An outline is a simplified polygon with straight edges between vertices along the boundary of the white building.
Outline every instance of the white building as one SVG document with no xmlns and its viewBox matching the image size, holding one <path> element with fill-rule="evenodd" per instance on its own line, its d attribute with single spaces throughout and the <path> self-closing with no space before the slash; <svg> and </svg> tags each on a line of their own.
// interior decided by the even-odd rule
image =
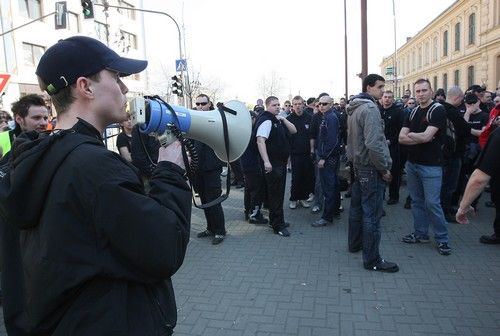
<svg viewBox="0 0 500 336">
<path fill-rule="evenodd" d="M 73 0 L 66 1 L 68 11 L 66 29 L 55 30 L 55 0 L 0 0 L 0 23 L 2 33 L 41 17 L 46 17 L 2 36 L 0 42 L 0 73 L 6 73 L 11 75 L 10 82 L 4 91 L 0 101 L 0 107 L 5 110 L 10 111 L 10 104 L 22 96 L 31 93 L 42 94 L 38 86 L 35 70 L 41 56 L 47 48 L 54 44 L 60 39 L 76 35 L 84 35 L 97 38 L 121 55 L 133 58 L 146 59 L 144 41 L 144 25 L 142 13 L 132 10 L 106 9 L 95 4 L 104 1 L 94 1 L 94 19 L 84 19 L 81 1 Z M 147 73 L 127 77 L 124 81 L 129 88 L 131 96 L 142 92 L 147 89 Z M 109 5 L 128 7 L 132 8 L 137 7 L 142 8 L 142 0 L 108 0 Z"/>
</svg>

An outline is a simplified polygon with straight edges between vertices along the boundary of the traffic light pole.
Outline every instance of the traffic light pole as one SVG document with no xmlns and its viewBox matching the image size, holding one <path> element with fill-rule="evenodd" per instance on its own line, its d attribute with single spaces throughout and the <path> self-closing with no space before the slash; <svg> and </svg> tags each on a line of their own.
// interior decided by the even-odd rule
<svg viewBox="0 0 500 336">
<path fill-rule="evenodd" d="M 175 23 L 178 33 L 179 55 L 180 59 L 183 59 L 182 46 L 182 37 L 180 27 L 175 19 L 170 15 L 164 12 L 151 10 L 136 8 L 122 6 L 118 6 L 106 4 L 104 4 L 95 3 L 92 5 L 97 6 L 101 6 L 107 8 L 112 8 L 129 10 L 148 13 L 165 15 L 169 18 Z"/>
<path fill-rule="evenodd" d="M 39 18 L 33 20 L 17 27 L 11 29 L 0 34 L 0 37 L 12 32 L 16 30 L 31 24 L 35 22 L 43 20 L 45 18 L 55 14 L 57 12 L 52 12 L 50 13 L 45 15 Z"/>
</svg>

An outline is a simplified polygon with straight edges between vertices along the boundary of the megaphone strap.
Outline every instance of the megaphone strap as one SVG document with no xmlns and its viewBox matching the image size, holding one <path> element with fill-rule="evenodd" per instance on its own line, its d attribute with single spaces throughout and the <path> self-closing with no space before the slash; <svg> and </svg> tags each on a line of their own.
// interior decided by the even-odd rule
<svg viewBox="0 0 500 336">
<path fill-rule="evenodd" d="M 220 102 L 219 101 L 216 105 L 219 111 L 221 112 L 221 110 L 225 112 L 227 112 L 234 115 L 237 115 L 237 112 L 232 109 L 229 108 L 222 103 Z"/>
</svg>

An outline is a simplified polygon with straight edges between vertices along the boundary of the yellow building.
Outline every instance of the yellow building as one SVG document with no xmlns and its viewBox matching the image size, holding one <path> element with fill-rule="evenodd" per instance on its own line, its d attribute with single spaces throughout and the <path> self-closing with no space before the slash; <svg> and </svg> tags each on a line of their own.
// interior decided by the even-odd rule
<svg viewBox="0 0 500 336">
<path fill-rule="evenodd" d="M 464 90 L 474 84 L 485 85 L 489 91 L 494 91 L 500 84 L 500 0 L 458 0 L 410 39 L 393 54 L 383 59 L 381 66 L 381 74 L 385 75 L 387 81 L 386 88 L 392 89 L 399 98 L 407 88 L 413 92 L 413 83 L 420 78 L 428 78 L 434 89 L 441 88 L 446 90 L 452 86 L 457 85 Z"/>
</svg>

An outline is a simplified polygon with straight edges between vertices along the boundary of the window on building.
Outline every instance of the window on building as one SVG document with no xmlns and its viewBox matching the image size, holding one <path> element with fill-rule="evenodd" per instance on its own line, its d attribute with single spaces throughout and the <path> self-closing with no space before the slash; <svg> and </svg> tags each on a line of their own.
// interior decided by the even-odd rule
<svg viewBox="0 0 500 336">
<path fill-rule="evenodd" d="M 106 44 L 109 44 L 109 29 L 108 25 L 105 24 L 97 21 L 95 21 L 95 27 L 97 38 L 102 42 Z"/>
<path fill-rule="evenodd" d="M 433 42 L 433 62 L 437 62 L 438 58 L 438 37 L 434 37 Z"/>
<path fill-rule="evenodd" d="M 419 47 L 418 50 L 418 69 L 421 69 L 422 67 L 422 47 Z"/>
<path fill-rule="evenodd" d="M 424 54 L 424 65 L 428 65 L 429 64 L 429 60 L 430 46 L 429 42 L 428 41 L 425 43 Z"/>
<path fill-rule="evenodd" d="M 475 13 L 472 13 L 469 17 L 469 22 L 468 39 L 468 43 L 471 44 L 475 44 L 476 25 L 476 22 L 475 17 L 476 19 Z"/>
<path fill-rule="evenodd" d="M 128 10 L 120 9 L 120 11 L 123 15 L 132 20 L 135 20 L 135 10 Z M 124 7 L 128 7 L 133 9 L 134 7 L 133 5 L 122 0 L 119 0 L 118 2 L 118 6 Z"/>
<path fill-rule="evenodd" d="M 433 86 L 434 90 L 437 90 L 438 84 L 437 85 L 438 79 L 437 75 L 436 77 L 435 75 L 433 78 Z"/>
<path fill-rule="evenodd" d="M 442 87 L 446 93 L 447 91 L 448 81 L 448 77 L 446 72 L 444 75 L 443 73 L 443 81 L 442 85 L 443 83 Z"/>
<path fill-rule="evenodd" d="M 467 86 L 469 87 L 475 84 L 475 71 L 474 66 L 469 66 L 467 70 Z"/>
<path fill-rule="evenodd" d="M 454 71 L 454 85 L 456 86 L 460 86 L 460 69 L 459 71 L 458 69 Z"/>
<path fill-rule="evenodd" d="M 459 51 L 460 49 L 460 44 L 461 34 L 460 29 L 461 31 L 461 25 L 459 21 L 455 26 L 455 51 Z"/>
<path fill-rule="evenodd" d="M 446 57 L 448 54 L 448 32 L 446 29 L 443 34 L 443 57 Z"/>
<path fill-rule="evenodd" d="M 80 32 L 79 21 L 79 15 L 75 13 L 71 12 L 68 12 L 67 19 L 67 29 L 74 32 Z"/>
<path fill-rule="evenodd" d="M 41 57 L 45 51 L 45 47 L 23 42 L 23 48 L 24 64 L 27 66 L 35 66 L 38 64 Z"/>
<path fill-rule="evenodd" d="M 41 17 L 41 11 L 42 13 L 41 6 L 41 0 L 18 0 L 19 6 L 19 11 L 22 16 L 28 17 L 32 19 L 36 19 Z"/>
<path fill-rule="evenodd" d="M 137 39 L 136 35 L 133 34 L 122 30 L 120 30 L 121 36 L 122 34 L 123 48 L 128 50 L 129 48 L 136 49 L 137 49 Z"/>
</svg>

